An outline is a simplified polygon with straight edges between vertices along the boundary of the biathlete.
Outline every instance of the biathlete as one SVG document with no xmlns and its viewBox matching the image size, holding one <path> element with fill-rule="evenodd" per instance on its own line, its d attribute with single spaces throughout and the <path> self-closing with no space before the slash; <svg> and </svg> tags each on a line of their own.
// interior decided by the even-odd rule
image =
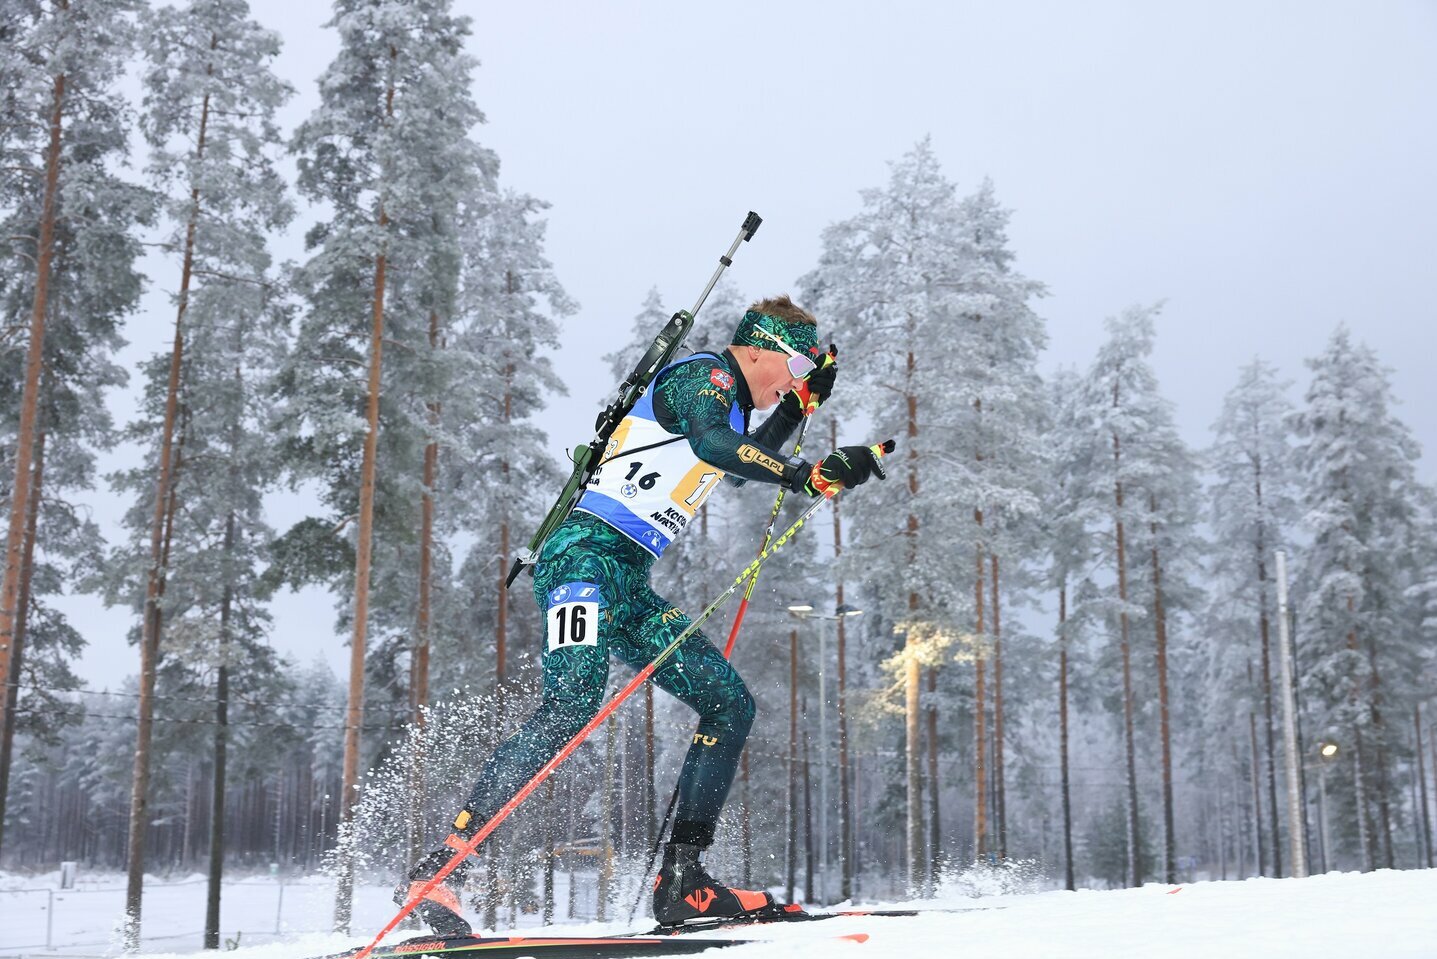
<svg viewBox="0 0 1437 959">
<path fill-rule="evenodd" d="M 723 353 L 697 353 L 667 366 L 613 434 L 593 478 L 569 518 L 544 541 L 533 568 L 534 594 L 547 624 L 542 663 L 543 693 L 539 708 L 489 758 L 453 827 L 459 841 L 470 837 L 591 719 L 601 706 L 611 655 L 634 670 L 643 669 L 692 621 L 653 591 L 649 582 L 650 568 L 687 526 L 721 479 L 779 484 L 814 497 L 887 477 L 874 447 L 845 446 L 813 464 L 778 451 L 814 404 L 830 396 L 836 377 L 834 354 L 820 355 L 815 318 L 785 295 L 757 302 L 745 314 Z M 679 776 L 677 813 L 653 892 L 653 915 L 663 925 L 765 913 L 778 907 L 769 893 L 731 889 L 709 876 L 699 858 L 710 844 L 756 710 L 754 701 L 737 671 L 708 638 L 696 630 L 653 675 L 653 682 L 697 712 L 700 721 Z M 469 859 L 429 893 L 415 911 L 439 935 L 470 934 L 458 895 Z M 454 855 L 447 845 L 424 856 L 394 894 L 402 905 Z M 750 434 L 749 413 L 778 405 L 772 415 Z"/>
</svg>

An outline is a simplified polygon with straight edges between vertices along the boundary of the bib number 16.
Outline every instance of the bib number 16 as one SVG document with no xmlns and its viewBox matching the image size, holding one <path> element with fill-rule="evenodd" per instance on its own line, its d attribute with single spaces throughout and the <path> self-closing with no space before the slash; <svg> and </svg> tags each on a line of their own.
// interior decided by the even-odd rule
<svg viewBox="0 0 1437 959">
<path fill-rule="evenodd" d="M 578 646 L 598 646 L 598 602 L 579 602 L 558 603 L 550 608 L 547 615 L 547 647 L 549 651 Z"/>
</svg>

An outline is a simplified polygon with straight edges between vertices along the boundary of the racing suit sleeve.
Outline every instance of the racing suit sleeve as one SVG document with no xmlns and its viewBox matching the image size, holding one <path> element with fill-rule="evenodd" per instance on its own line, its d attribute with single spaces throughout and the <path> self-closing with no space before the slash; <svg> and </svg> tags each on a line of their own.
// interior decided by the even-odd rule
<svg viewBox="0 0 1437 959">
<path fill-rule="evenodd" d="M 666 430 L 684 435 L 698 458 L 735 478 L 787 485 L 791 489 L 799 489 L 808 474 L 809 464 L 789 461 L 787 457 L 758 439 L 734 430 L 730 424 L 730 411 L 738 399 L 733 374 L 710 363 L 695 361 L 681 364 L 668 371 L 656 386 L 653 401 L 655 418 Z"/>
<path fill-rule="evenodd" d="M 791 392 L 786 394 L 766 420 L 752 431 L 751 438 L 764 447 L 777 449 L 782 447 L 803 420 L 802 407 L 797 395 Z"/>
</svg>

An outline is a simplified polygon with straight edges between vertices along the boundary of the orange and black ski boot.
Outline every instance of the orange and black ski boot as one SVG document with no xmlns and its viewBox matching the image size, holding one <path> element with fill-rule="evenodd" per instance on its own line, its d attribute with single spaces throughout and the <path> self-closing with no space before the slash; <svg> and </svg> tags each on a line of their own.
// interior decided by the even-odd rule
<svg viewBox="0 0 1437 959">
<path fill-rule="evenodd" d="M 430 928 L 435 935 L 442 937 L 455 937 L 472 935 L 472 928 L 462 915 L 463 908 L 460 897 L 468 864 L 467 858 L 440 883 L 434 886 L 414 909 L 414 914 Z M 406 880 L 397 887 L 393 897 L 396 905 L 402 905 L 418 893 L 454 855 L 453 849 L 445 848 L 430 852 L 411 870 Z"/>
<path fill-rule="evenodd" d="M 674 926 L 758 919 L 781 912 L 781 908 L 769 893 L 731 889 L 713 879 L 700 862 L 701 846 L 670 842 L 666 847 L 662 866 L 656 878 L 653 893 L 653 913 L 660 926 Z"/>
</svg>

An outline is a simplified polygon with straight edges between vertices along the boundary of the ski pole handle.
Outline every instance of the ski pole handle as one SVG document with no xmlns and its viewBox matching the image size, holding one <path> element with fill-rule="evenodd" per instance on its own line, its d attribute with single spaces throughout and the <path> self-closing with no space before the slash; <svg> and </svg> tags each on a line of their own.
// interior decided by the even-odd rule
<svg viewBox="0 0 1437 959">
<path fill-rule="evenodd" d="M 835 345 L 830 344 L 830 348 L 819 363 L 819 368 L 825 368 L 832 365 L 836 362 L 837 349 Z M 820 400 L 816 397 L 810 396 L 803 412 L 805 418 L 811 416 L 819 407 Z"/>
</svg>

